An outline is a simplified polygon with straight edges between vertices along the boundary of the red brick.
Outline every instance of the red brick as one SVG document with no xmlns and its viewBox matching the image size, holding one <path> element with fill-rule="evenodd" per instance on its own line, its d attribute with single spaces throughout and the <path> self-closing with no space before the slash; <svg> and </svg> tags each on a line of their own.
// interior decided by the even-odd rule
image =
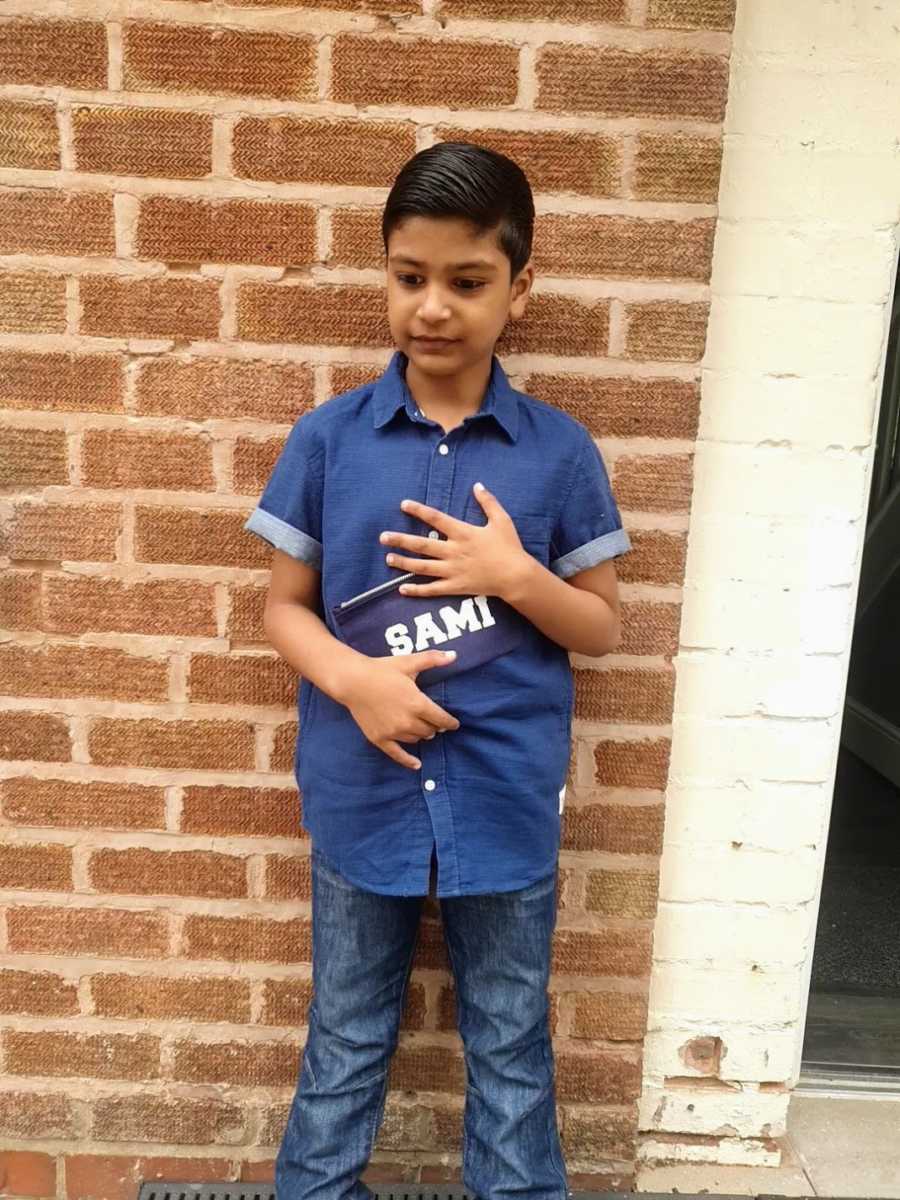
<svg viewBox="0 0 900 1200">
<path fill-rule="evenodd" d="M 11 889 L 72 892 L 72 850 L 67 846 L 10 844 L 0 847 L 0 876 L 5 886 Z"/>
<path fill-rule="evenodd" d="M 34 629 L 40 625 L 40 595 L 41 575 L 36 571 L 15 571 L 8 569 L 0 576 L 0 629 Z"/>
<path fill-rule="evenodd" d="M 82 307 L 81 334 L 114 337 L 162 338 L 166 337 L 212 339 L 218 338 L 220 315 L 219 284 L 214 281 L 176 277 L 132 278 L 96 275 L 84 275 L 79 278 L 79 290 Z"/>
<path fill-rule="evenodd" d="M 141 201 L 137 227 L 136 253 L 138 257 L 169 262 L 209 262 L 266 264 L 279 266 L 308 265 L 316 260 L 315 208 L 310 204 L 296 201 L 281 202 L 241 198 L 212 201 L 178 196 L 152 196 Z"/>
<path fill-rule="evenodd" d="M 297 1065 L 303 1046 L 287 1041 L 264 1042 L 257 1039 L 249 1043 L 232 1040 L 221 1042 L 201 1042 L 197 1040 L 182 1039 L 175 1041 L 173 1075 L 176 1080 L 196 1084 L 210 1084 L 272 1088 L 289 1086 L 296 1082 Z"/>
<path fill-rule="evenodd" d="M 54 104 L 41 101 L 35 102 L 7 97 L 0 101 L 0 120 L 5 134 L 0 149 L 0 167 L 9 168 L 49 170 L 59 170 L 60 163 L 59 135 Z"/>
<path fill-rule="evenodd" d="M 313 101 L 316 97 L 315 74 L 315 44 L 312 38 L 274 31 L 234 29 L 221 25 L 142 21 L 126 21 L 123 30 L 123 87 L 127 90 L 140 90 L 264 97 L 298 101 Z"/>
<path fill-rule="evenodd" d="M 693 483 L 693 453 L 666 455 L 626 455 L 617 460 L 615 471 L 615 489 L 618 502 L 627 509 L 650 512 L 689 512 Z"/>
<path fill-rule="evenodd" d="M 674 689 L 674 669 L 653 667 L 625 667 L 599 671 L 588 668 L 575 668 L 575 711 L 581 719 L 602 722 L 614 721 L 667 724 L 671 718 Z"/>
<path fill-rule="evenodd" d="M 587 911 L 598 913 L 604 916 L 652 920 L 656 917 L 659 878 L 656 870 L 640 871 L 636 870 L 620 871 L 588 871 L 585 892 L 585 907 Z"/>
<path fill-rule="evenodd" d="M 460 129 L 450 125 L 438 125 L 435 131 L 436 141 L 464 141 L 505 154 L 519 164 L 526 173 L 534 190 L 541 193 L 570 192 L 599 197 L 618 196 L 621 192 L 621 141 L 617 137 L 586 131 L 568 131 L 481 129 Z"/>
<path fill-rule="evenodd" d="M 280 855 L 272 854 L 265 857 L 265 880 L 264 895 L 275 899 L 298 900 L 311 900 L 311 863 L 308 855 Z"/>
<path fill-rule="evenodd" d="M 566 1115 L 562 1140 L 564 1153 L 574 1159 L 590 1162 L 607 1161 L 633 1161 L 636 1153 L 637 1120 L 636 1105 L 625 1108 L 614 1108 L 593 1104 L 588 1111 L 570 1110 Z M 602 1191 L 613 1190 L 627 1195 L 630 1189 L 610 1188 L 603 1187 Z"/>
<path fill-rule="evenodd" d="M 265 643 L 267 640 L 262 623 L 268 588 L 249 585 L 230 588 L 230 609 L 226 633 L 233 643 Z"/>
<path fill-rule="evenodd" d="M 226 1158 L 208 1158 L 181 1156 L 106 1155 L 99 1154 L 65 1155 L 66 1184 L 67 1200 L 132 1200 L 142 1183 L 160 1180 L 177 1180 L 187 1182 L 228 1181 L 231 1177 L 231 1162 Z M 179 1108 L 179 1115 L 184 1115 L 185 1110 Z"/>
<path fill-rule="evenodd" d="M 154 1142 L 167 1145 L 208 1147 L 218 1142 L 227 1148 L 247 1141 L 247 1106 L 225 1104 L 218 1100 L 179 1098 L 172 1100 L 162 1097 L 134 1092 L 93 1100 L 89 1139 L 107 1142 Z"/>
<path fill-rule="evenodd" d="M 233 484 L 234 492 L 240 495 L 258 496 L 265 486 L 285 441 L 284 437 L 269 438 L 264 440 L 246 437 L 237 437 L 234 446 L 233 471 Z"/>
<path fill-rule="evenodd" d="M 82 354 L 71 352 L 42 353 L 15 349 L 0 352 L 0 406 L 7 408 L 62 411 L 118 412 L 123 410 L 124 378 L 124 358 L 117 354 Z"/>
<path fill-rule="evenodd" d="M 113 648 L 93 646 L 54 645 L 37 648 L 13 644 L 0 645 L 0 687 L 9 695 L 63 697 L 96 697 L 117 700 L 164 701 L 168 695 L 168 665 L 164 660 L 135 655 Z"/>
<path fill-rule="evenodd" d="M 110 956 L 139 959 L 164 958 L 169 952 L 168 916 L 164 913 L 154 911 L 118 910 L 111 908 L 63 908 L 48 906 L 29 906 L 10 909 L 7 915 L 9 929 L 8 946 L 13 953 L 52 954 L 80 957 L 89 956 Z"/>
<path fill-rule="evenodd" d="M 89 732 L 89 750 L 92 761 L 100 765 L 123 765 L 165 768 L 226 771 L 231 770 L 253 770 L 255 761 L 253 727 L 245 722 L 198 720 L 165 721 L 152 719 L 132 720 L 104 718 L 92 720 Z"/>
<path fill-rule="evenodd" d="M 535 374 L 526 376 L 523 387 L 530 394 L 567 412 L 585 425 L 595 437 L 646 437 L 695 439 L 699 418 L 699 382 L 656 377 L 642 378 L 623 376 L 582 376 L 571 374 Z"/>
<path fill-rule="evenodd" d="M 732 31 L 735 16 L 736 0 L 650 0 L 647 15 L 647 24 L 651 26 L 689 29 L 702 28 L 727 31 Z"/>
<path fill-rule="evenodd" d="M 652 931 L 632 928 L 595 931 L 559 929 L 555 931 L 552 961 L 552 972 L 580 976 L 619 976 L 633 978 L 642 978 L 648 975 L 650 967 Z"/>
<path fill-rule="evenodd" d="M 194 702 L 229 704 L 254 707 L 268 705 L 290 707 L 294 703 L 297 685 L 297 675 L 278 655 L 253 653 L 236 655 L 210 654 L 191 654 L 189 665 L 189 697 Z"/>
<path fill-rule="evenodd" d="M 0 253 L 22 253 L 68 255 L 74 256 L 91 255 L 111 256 L 115 254 L 114 218 L 112 196 L 98 191 L 80 191 L 45 188 L 9 189 L 0 192 Z"/>
<path fill-rule="evenodd" d="M 30 271 L 0 273 L 0 332 L 40 332 L 63 333 L 66 328 L 66 286 L 64 278 L 50 273 Z"/>
<path fill-rule="evenodd" d="M 159 978 L 110 973 L 93 975 L 90 980 L 94 1011 L 99 1016 L 133 1020 L 149 1020 L 205 1022 L 226 1022 L 245 1025 L 250 1022 L 250 981 L 218 977 Z"/>
<path fill-rule="evenodd" d="M 604 740 L 597 743 L 594 750 L 595 768 L 595 782 L 606 787 L 624 787 L 641 788 L 659 791 L 666 787 L 671 744 L 669 738 L 642 738 L 629 741 Z"/>
<path fill-rule="evenodd" d="M 52 429 L 7 427 L 0 430 L 0 487 L 24 489 L 68 484 L 67 453 L 67 438 L 64 430 Z"/>
<path fill-rule="evenodd" d="M 212 463 L 212 442 L 208 435 L 130 432 L 122 429 L 96 429 L 86 431 L 83 437 L 82 472 L 85 485 L 100 488 L 124 488 L 208 491 L 215 487 Z"/>
<path fill-rule="evenodd" d="M 621 605 L 623 634 L 618 653 L 642 655 L 660 655 L 671 661 L 678 650 L 681 613 L 681 605 L 677 603 L 642 601 L 627 601 Z"/>
<path fill-rule="evenodd" d="M 433 105 L 467 108 L 494 108 L 511 106 L 516 100 L 518 81 L 518 47 L 492 42 L 407 37 L 402 40 L 341 34 L 335 37 L 332 52 L 332 89 L 330 99 L 365 106 L 382 104 Z"/>
<path fill-rule="evenodd" d="M 129 783 L 93 781 L 84 783 L 75 781 L 18 777 L 0 781 L 0 794 L 5 819 L 15 824 L 55 827 L 68 829 L 81 827 L 162 830 L 165 824 L 165 801 L 163 788 Z"/>
<path fill-rule="evenodd" d="M 80 1123 L 76 1124 L 75 1105 L 70 1097 L 51 1093 L 18 1092 L 9 1086 L 0 1093 L 0 1134 L 12 1139 L 29 1138 L 75 1138 L 79 1137 Z"/>
<path fill-rule="evenodd" d="M 671 221 L 615 216 L 545 214 L 536 218 L 534 261 L 537 270 L 548 274 L 588 276 L 618 276 L 709 281 L 715 222 L 707 219 L 688 221 Z"/>
<path fill-rule="evenodd" d="M 609 301 L 605 299 L 589 300 L 574 296 L 541 294 L 530 297 L 523 319 L 507 323 L 496 345 L 498 356 L 507 353 L 544 353 L 568 356 L 591 357 L 604 356 L 608 349 L 609 319 Z"/>
<path fill-rule="evenodd" d="M 721 164 L 722 146 L 720 139 L 690 134 L 665 134 L 645 133 L 638 136 L 634 177 L 634 195 L 642 199 L 711 203 L 717 200 Z"/>
<path fill-rule="evenodd" d="M 603 1051 L 593 1048 L 590 1053 L 556 1053 L 556 1092 L 559 1101 L 607 1105 L 626 1104 L 637 1100 L 641 1089 L 641 1064 L 621 1051 Z"/>
<path fill-rule="evenodd" d="M 46 629 L 62 633 L 111 632 L 134 633 L 159 636 L 215 636 L 217 628 L 214 587 L 197 581 L 160 579 L 131 582 L 81 575 L 48 573 L 45 577 Z"/>
<path fill-rule="evenodd" d="M 385 264 L 385 254 L 381 231 L 381 218 L 379 209 L 335 208 L 332 214 L 332 229 L 331 250 L 327 261 L 328 265 L 343 265 L 358 268 L 383 268 Z"/>
<path fill-rule="evenodd" d="M 652 855 L 661 853 L 664 818 L 663 804 L 642 805 L 592 804 L 578 807 L 569 804 L 564 811 L 562 844 L 567 850 L 583 851 L 588 850 L 613 854 L 631 854 Z"/>
<path fill-rule="evenodd" d="M 67 720 L 45 713 L 29 713 L 16 710 L 0 713 L 0 760 L 6 761 L 21 760 L 32 760 L 46 762 L 70 761 L 71 747 Z M 13 781 L 7 780 L 0 784 L 0 789 L 9 788 Z"/>
<path fill-rule="evenodd" d="M 245 859 L 238 856 L 208 851 L 157 851 L 144 848 L 98 850 L 92 853 L 88 863 L 88 876 L 92 887 L 100 893 L 238 899 L 247 897 L 247 865 Z"/>
<path fill-rule="evenodd" d="M 135 541 L 135 559 L 141 562 L 173 563 L 195 565 L 214 565 L 257 568 L 268 567 L 271 560 L 271 549 L 259 538 L 243 528 L 248 513 L 225 509 L 195 510 L 139 505 L 136 510 Z"/>
<path fill-rule="evenodd" d="M 156 1078 L 160 1075 L 159 1055 L 160 1039 L 147 1035 L 76 1034 L 67 1032 L 6 1030 L 5 1039 L 6 1070 L 12 1074 L 38 1076 L 63 1076 L 142 1081 Z"/>
<path fill-rule="evenodd" d="M 547 21 L 582 24 L 587 23 L 626 23 L 628 16 L 625 0 L 504 0 L 503 8 L 498 8 L 494 0 L 440 0 L 439 11 L 441 17 L 531 22 Z"/>
<path fill-rule="evenodd" d="M 301 918 L 279 921 L 267 918 L 239 917 L 222 917 L 203 915 L 188 915 L 184 924 L 184 955 L 192 959 L 212 959 L 230 962 L 254 961 L 272 963 L 309 963 L 311 959 L 311 921 Z"/>
<path fill-rule="evenodd" d="M 233 171 L 239 177 L 276 181 L 355 186 L 389 187 L 402 166 L 416 152 L 415 127 L 411 122 L 390 122 L 372 119 L 323 119 L 280 116 L 245 116 L 236 122 L 233 134 Z"/>
<path fill-rule="evenodd" d="M 631 51 L 623 49 L 559 43 L 549 45 L 539 52 L 536 68 L 539 86 L 537 108 L 566 112 L 587 112 L 611 116 L 660 117 L 664 119 L 689 118 L 718 122 L 723 119 L 728 85 L 728 62 L 726 58 L 703 53 L 668 49 Z"/>
<path fill-rule="evenodd" d="M 631 534 L 632 552 L 617 561 L 617 569 L 620 580 L 630 582 L 638 581 L 681 585 L 684 577 L 686 553 L 686 535 L 652 530 L 633 530 Z"/>
<path fill-rule="evenodd" d="M 103 21 L 87 21 L 64 19 L 19 19 L 0 22 L 0 75 L 7 84 L 59 85 L 72 88 L 100 89 L 107 87 L 107 37 Z"/>
<path fill-rule="evenodd" d="M 306 364 L 272 359 L 252 360 L 205 358 L 183 361 L 171 357 L 143 363 L 137 373 L 135 391 L 136 410 L 140 415 L 178 416 L 193 420 L 253 418 L 262 421 L 292 423 L 313 405 L 313 372 Z"/>
<path fill-rule="evenodd" d="M 52 1155 L 35 1151 L 19 1150 L 0 1150 L 0 1187 L 5 1195 L 12 1195 L 32 1197 L 52 1197 L 56 1195 L 57 1188 L 56 1177 L 56 1161 Z"/>
<path fill-rule="evenodd" d="M 239 285 L 237 299 L 238 335 L 243 339 L 260 342 L 290 342 L 311 345 L 323 344 L 335 345 L 385 347 L 393 344 L 387 319 L 385 293 L 381 287 L 348 284 L 332 285 L 283 284 L 251 281 Z"/>
<path fill-rule="evenodd" d="M 592 992 L 574 995 L 575 1009 L 572 1026 L 572 1037 L 596 1040 L 640 1042 L 647 1032 L 648 1003 L 645 995 L 625 992 Z"/>
<path fill-rule="evenodd" d="M 122 105 L 91 105 L 79 104 L 72 107 L 71 114 L 76 170 L 94 173 L 179 179 L 203 178 L 212 171 L 212 137 L 213 119 L 211 114 L 164 108 L 145 108 Z"/>
<path fill-rule="evenodd" d="M 654 301 L 641 304 L 629 304 L 625 305 L 626 335 L 625 356 L 632 359 L 699 362 L 704 353 L 709 312 L 709 306 L 707 302 L 684 303 L 669 301 Z"/>
<path fill-rule="evenodd" d="M 383 372 L 383 368 L 375 365 L 351 363 L 349 364 L 332 364 L 330 368 L 329 381 L 329 395 L 334 396 L 356 388 L 377 379 Z"/>
</svg>

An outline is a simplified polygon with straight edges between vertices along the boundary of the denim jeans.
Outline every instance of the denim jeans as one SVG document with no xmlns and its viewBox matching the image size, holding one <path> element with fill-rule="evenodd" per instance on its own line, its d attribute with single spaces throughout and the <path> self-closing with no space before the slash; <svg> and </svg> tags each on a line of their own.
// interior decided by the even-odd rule
<svg viewBox="0 0 900 1200">
<path fill-rule="evenodd" d="M 345 878 L 312 846 L 313 997 L 308 1012 L 308 1035 L 300 1066 L 299 1079 L 275 1167 L 276 1200 L 368 1200 L 374 1193 L 359 1179 L 370 1158 L 384 1112 L 390 1060 L 395 1048 L 418 932 L 423 896 L 387 896 L 358 889 Z M 556 918 L 557 867 L 551 875 L 518 891 L 440 898 L 443 928 L 456 985 L 458 1030 L 463 1044 L 467 1075 L 463 1126 L 462 1173 L 465 1189 L 480 1200 L 566 1200 L 569 1194 L 556 1117 L 554 1062 L 549 1031 L 547 990 L 552 935 Z"/>
</svg>

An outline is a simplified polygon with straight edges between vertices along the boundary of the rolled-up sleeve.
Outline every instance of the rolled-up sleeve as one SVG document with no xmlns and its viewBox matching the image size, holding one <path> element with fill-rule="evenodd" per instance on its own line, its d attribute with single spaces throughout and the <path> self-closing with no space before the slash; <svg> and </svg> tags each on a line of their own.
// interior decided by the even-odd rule
<svg viewBox="0 0 900 1200">
<path fill-rule="evenodd" d="M 611 489 L 607 471 L 598 447 L 586 429 L 581 427 L 572 480 L 551 534 L 551 548 L 550 569 L 562 578 L 567 578 L 609 559 L 624 554 L 633 547 L 623 527 L 619 511 Z"/>
<path fill-rule="evenodd" d="M 273 546 L 319 570 L 322 565 L 322 527 L 324 464 L 324 449 L 316 436 L 310 420 L 311 413 L 303 416 L 295 423 L 277 460 L 257 505 L 245 523 L 244 528 L 258 535 Z"/>
</svg>

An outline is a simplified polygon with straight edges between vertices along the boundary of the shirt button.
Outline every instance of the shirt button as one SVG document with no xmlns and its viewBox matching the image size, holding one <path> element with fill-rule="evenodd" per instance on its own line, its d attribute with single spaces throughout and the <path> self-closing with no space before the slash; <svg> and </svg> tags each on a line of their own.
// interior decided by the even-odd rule
<svg viewBox="0 0 900 1200">
<path fill-rule="evenodd" d="M 447 445 L 443 443 L 441 443 L 438 448 L 440 454 L 445 455 L 449 454 L 449 449 Z"/>
<path fill-rule="evenodd" d="M 433 791 L 436 787 L 436 782 L 432 779 L 428 779 L 424 782 L 424 786 L 427 791 Z"/>
<path fill-rule="evenodd" d="M 440 537 L 439 531 L 432 529 L 428 534 L 428 538 L 436 539 Z"/>
</svg>

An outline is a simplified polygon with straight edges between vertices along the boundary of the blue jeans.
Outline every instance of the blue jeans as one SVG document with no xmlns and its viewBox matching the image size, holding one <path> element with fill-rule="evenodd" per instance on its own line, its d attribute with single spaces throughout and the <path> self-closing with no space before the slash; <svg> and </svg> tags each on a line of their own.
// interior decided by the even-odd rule
<svg viewBox="0 0 900 1200">
<path fill-rule="evenodd" d="M 338 873 L 313 845 L 312 852 L 313 993 L 299 1079 L 275 1168 L 276 1200 L 368 1200 L 374 1193 L 359 1179 L 370 1158 L 383 1115 L 390 1062 L 396 1043 L 417 937 L 423 896 L 387 896 L 360 890 Z M 552 874 L 522 890 L 440 899 L 443 928 L 456 984 L 458 1023 L 467 1069 L 462 1155 L 463 1185 L 481 1200 L 567 1200 L 568 1188 L 556 1117 L 554 1063 L 549 1031 L 547 990 L 552 935 L 556 918 L 557 867 Z"/>
</svg>

